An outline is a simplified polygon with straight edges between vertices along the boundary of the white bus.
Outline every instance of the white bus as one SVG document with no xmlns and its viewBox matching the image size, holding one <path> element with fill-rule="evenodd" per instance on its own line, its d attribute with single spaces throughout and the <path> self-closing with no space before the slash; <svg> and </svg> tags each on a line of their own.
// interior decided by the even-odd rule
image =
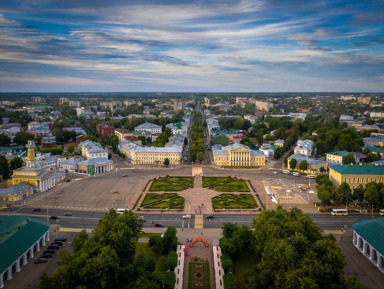
<svg viewBox="0 0 384 289">
<path fill-rule="evenodd" d="M 331 214 L 335 216 L 336 215 L 348 215 L 348 210 L 346 209 L 332 209 L 332 210 Z"/>
<path fill-rule="evenodd" d="M 116 209 L 116 212 L 120 215 L 122 215 L 125 211 L 129 211 L 129 209 Z"/>
</svg>

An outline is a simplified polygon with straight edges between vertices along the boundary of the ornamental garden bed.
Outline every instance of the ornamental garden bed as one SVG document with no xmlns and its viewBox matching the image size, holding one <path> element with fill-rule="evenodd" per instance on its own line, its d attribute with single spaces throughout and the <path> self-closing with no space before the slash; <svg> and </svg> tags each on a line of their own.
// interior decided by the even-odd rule
<svg viewBox="0 0 384 289">
<path fill-rule="evenodd" d="M 202 180 L 202 184 L 203 188 L 207 188 L 212 189 L 219 192 L 250 192 L 249 188 L 245 180 L 232 177 L 228 176 L 230 177 L 203 177 Z"/>
<path fill-rule="evenodd" d="M 258 207 L 253 195 L 249 194 L 222 194 L 220 195 L 212 198 L 212 206 L 214 210 L 229 209 L 253 209 Z"/>
<path fill-rule="evenodd" d="M 155 178 L 152 182 L 151 186 L 148 191 L 179 191 L 194 187 L 194 178 L 192 177 L 173 177 L 167 176 L 165 177 Z"/>
<path fill-rule="evenodd" d="M 140 206 L 140 209 L 177 209 L 182 210 L 184 207 L 184 203 L 185 201 L 183 197 L 178 196 L 178 194 L 174 193 L 168 193 L 160 194 L 148 193 L 145 197 L 143 201 Z"/>
<path fill-rule="evenodd" d="M 211 288 L 210 283 L 210 269 L 209 262 L 190 262 L 189 264 L 188 281 L 188 289 L 209 289 Z"/>
</svg>

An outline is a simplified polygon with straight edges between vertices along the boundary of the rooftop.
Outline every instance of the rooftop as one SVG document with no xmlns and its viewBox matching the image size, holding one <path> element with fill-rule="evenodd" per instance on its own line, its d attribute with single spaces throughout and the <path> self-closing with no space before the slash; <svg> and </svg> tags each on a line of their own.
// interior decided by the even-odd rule
<svg viewBox="0 0 384 289">
<path fill-rule="evenodd" d="M 333 170 L 341 174 L 360 175 L 384 175 L 384 166 L 382 165 L 362 164 L 355 164 L 353 165 L 336 165 L 331 167 L 330 170 Z"/>
<path fill-rule="evenodd" d="M 369 243 L 379 252 L 384 256 L 384 217 L 381 218 L 361 220 L 358 221 L 352 225 L 353 229 L 363 238 Z"/>
<path fill-rule="evenodd" d="M 0 216 L 0 272 L 3 272 L 7 268 L 40 238 L 45 233 L 49 230 L 49 223 L 41 219 L 21 216 Z"/>
<path fill-rule="evenodd" d="M 344 157 L 348 155 L 350 153 L 347 151 L 339 151 L 335 152 L 327 153 L 327 154 L 331 155 Z"/>
</svg>

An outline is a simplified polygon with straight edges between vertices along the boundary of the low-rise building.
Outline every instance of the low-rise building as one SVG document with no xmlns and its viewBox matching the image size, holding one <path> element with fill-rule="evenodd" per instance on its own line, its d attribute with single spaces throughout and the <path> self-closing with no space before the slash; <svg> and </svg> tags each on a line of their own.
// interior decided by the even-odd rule
<svg viewBox="0 0 384 289">
<path fill-rule="evenodd" d="M 373 146 L 384 147 L 384 137 L 380 136 L 375 136 L 377 137 L 367 137 L 363 138 L 364 144 L 367 145 Z"/>
<path fill-rule="evenodd" d="M 313 151 L 313 145 L 314 147 L 313 141 L 307 139 L 305 140 L 298 140 L 297 143 L 296 147 L 294 149 L 294 153 L 297 154 L 301 154 L 305 155 L 309 157 L 312 155 Z"/>
<path fill-rule="evenodd" d="M 132 132 L 129 131 L 129 130 L 122 128 L 118 128 L 120 129 L 115 129 L 115 134 L 118 138 L 120 143 L 121 142 L 124 141 L 127 136 L 133 136 Z"/>
<path fill-rule="evenodd" d="M 56 137 L 52 136 L 45 136 L 41 138 L 41 148 L 49 148 L 56 147 Z"/>
<path fill-rule="evenodd" d="M 384 218 L 370 219 L 360 220 L 356 222 L 352 225 L 353 231 L 353 242 L 354 246 L 380 270 L 380 272 L 384 273 Z"/>
<path fill-rule="evenodd" d="M 268 144 L 261 146 L 259 149 L 260 151 L 264 153 L 267 158 L 273 158 L 274 156 L 274 152 L 277 147 L 278 146 Z"/>
<path fill-rule="evenodd" d="M 252 150 L 248 147 L 244 145 L 240 144 L 233 144 L 228 146 L 216 145 L 212 147 L 213 158 L 215 165 L 222 166 L 245 167 L 259 167 L 264 166 L 266 162 L 266 158 L 264 154 L 260 151 L 256 150 Z"/>
<path fill-rule="evenodd" d="M 103 148 L 99 143 L 88 140 L 83 142 L 82 141 L 79 145 L 80 150 L 81 149 L 82 156 L 87 159 L 100 158 L 108 159 L 108 151 Z"/>
<path fill-rule="evenodd" d="M 299 169 L 300 163 L 305 160 L 308 164 L 307 170 L 303 171 L 304 173 L 311 174 L 317 174 L 322 172 L 322 170 L 326 171 L 328 167 L 328 163 L 324 161 L 311 158 L 306 155 L 299 153 L 295 153 L 288 158 L 288 162 L 287 162 L 289 171 L 290 170 L 295 170 L 300 171 Z M 295 159 L 297 162 L 295 169 L 291 168 L 290 163 L 291 159 Z"/>
<path fill-rule="evenodd" d="M 188 132 L 188 127 L 185 122 L 177 122 L 179 123 L 174 123 L 168 124 L 165 126 L 171 129 L 173 135 L 177 135 L 177 134 L 185 136 L 187 136 Z"/>
<path fill-rule="evenodd" d="M 102 158 L 93 158 L 86 160 L 82 161 L 77 164 L 78 173 L 81 173 L 89 175 L 94 175 L 108 172 L 115 168 L 112 161 L 108 159 Z"/>
<path fill-rule="evenodd" d="M 135 126 L 135 131 L 146 131 L 152 133 L 150 134 L 157 133 L 162 133 L 162 127 L 158 125 L 152 123 L 146 122 L 142 124 L 136 127 Z"/>
<path fill-rule="evenodd" d="M 343 158 L 347 156 L 350 153 L 347 151 L 338 151 L 336 152 L 326 153 L 326 161 L 329 165 L 330 166 L 339 164 L 343 164 Z"/>
<path fill-rule="evenodd" d="M 26 182 L 22 182 L 10 187 L 4 188 L 0 188 L 0 199 L 4 202 L 12 202 L 22 200 L 33 194 L 36 190 L 35 186 L 32 185 Z"/>
<path fill-rule="evenodd" d="M 284 147 L 285 143 L 285 141 L 280 139 L 273 141 L 273 144 L 278 147 Z"/>
<path fill-rule="evenodd" d="M 73 157 L 75 158 L 72 158 L 62 161 L 59 166 L 59 169 L 64 171 L 66 172 L 73 173 L 77 173 L 78 171 L 78 163 L 82 162 L 83 160 L 84 159 Z"/>
<path fill-rule="evenodd" d="M 347 164 L 345 165 L 337 165 L 330 167 L 329 172 L 329 178 L 337 187 L 343 182 L 347 182 L 352 189 L 353 189 L 360 185 L 360 184 L 364 186 L 368 183 L 373 182 L 382 183 L 384 180 L 384 165 L 360 164 Z"/>
<path fill-rule="evenodd" d="M 115 130 L 116 129 L 112 126 L 105 124 L 98 124 L 97 123 L 96 128 L 98 135 L 99 135 L 103 137 L 107 137 L 114 134 Z"/>
</svg>

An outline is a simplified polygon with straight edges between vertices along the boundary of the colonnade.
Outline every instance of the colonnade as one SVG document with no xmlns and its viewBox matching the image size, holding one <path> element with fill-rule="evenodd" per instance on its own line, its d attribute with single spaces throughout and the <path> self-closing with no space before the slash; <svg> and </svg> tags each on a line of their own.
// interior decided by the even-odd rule
<svg viewBox="0 0 384 289">
<path fill-rule="evenodd" d="M 55 186 L 55 179 L 54 175 L 53 175 L 46 178 L 42 179 L 38 181 L 37 182 L 36 186 L 40 192 L 42 192 L 46 191 L 51 188 Z"/>
<path fill-rule="evenodd" d="M 353 243 L 356 248 L 365 256 L 383 273 L 384 273 L 384 256 L 379 252 L 356 232 L 354 230 L 353 237 Z"/>
</svg>

